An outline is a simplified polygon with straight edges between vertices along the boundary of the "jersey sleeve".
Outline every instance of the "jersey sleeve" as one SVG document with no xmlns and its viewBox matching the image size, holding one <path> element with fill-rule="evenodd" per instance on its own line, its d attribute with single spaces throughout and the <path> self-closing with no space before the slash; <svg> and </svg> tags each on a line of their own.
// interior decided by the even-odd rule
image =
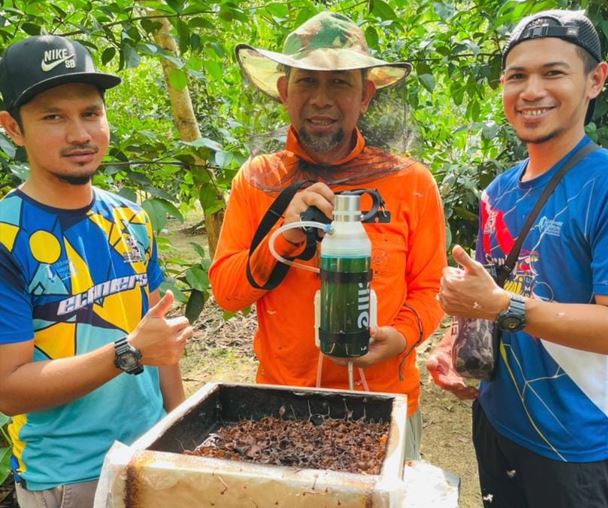
<svg viewBox="0 0 608 508">
<path fill-rule="evenodd" d="M 25 279 L 20 265 L 10 252 L 0 243 L 0 345 L 28 341 L 33 339 L 34 333 L 32 314 L 32 302 L 26 286 Z"/>
<path fill-rule="evenodd" d="M 608 295 L 608 257 L 606 254 L 608 251 L 608 185 L 604 185 L 602 195 L 596 196 L 598 205 L 593 207 L 595 214 L 588 223 L 589 225 L 588 237 L 591 249 L 591 264 L 593 283 L 593 290 L 594 294 L 603 295 Z M 608 172 L 608 167 L 603 169 Z"/>
</svg>

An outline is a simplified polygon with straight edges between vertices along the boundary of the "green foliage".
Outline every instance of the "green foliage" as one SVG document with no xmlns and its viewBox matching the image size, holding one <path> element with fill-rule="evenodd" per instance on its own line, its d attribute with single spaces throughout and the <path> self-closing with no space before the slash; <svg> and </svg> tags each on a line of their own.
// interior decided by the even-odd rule
<svg viewBox="0 0 608 508">
<path fill-rule="evenodd" d="M 10 462 L 11 456 L 12 454 L 11 441 L 6 430 L 7 425 L 10 421 L 10 418 L 2 413 L 0 413 L 0 486 L 6 481 L 9 476 L 11 471 Z"/>
<path fill-rule="evenodd" d="M 162 287 L 163 291 L 171 289 L 178 301 L 186 305 L 184 314 L 193 323 L 201 312 L 210 294 L 210 282 L 207 274 L 211 261 L 201 245 L 191 242 L 191 246 L 196 255 L 195 261 L 176 256 L 166 259 L 168 267 L 168 277 Z M 167 250 L 170 246 L 165 239 L 159 239 L 159 246 L 160 250 Z"/>
<path fill-rule="evenodd" d="M 199 203 L 208 214 L 223 206 L 216 193 L 227 191 L 238 167 L 255 151 L 280 146 L 282 134 L 277 129 L 288 122 L 281 107 L 246 86 L 233 54 L 236 43 L 245 42 L 257 47 L 279 50 L 287 33 L 324 8 L 344 13 L 362 26 L 371 51 L 386 60 L 410 60 L 415 68 L 395 102 L 395 113 L 377 106 L 382 113 L 370 129 L 382 127 L 381 135 L 369 138 L 382 142 L 386 130 L 392 129 L 396 141 L 392 149 L 409 153 L 426 163 L 434 174 L 444 200 L 450 241 L 472 246 L 477 228 L 477 209 L 480 192 L 494 176 L 524 156 L 524 149 L 504 120 L 500 97 L 501 50 L 513 25 L 525 15 L 549 8 L 584 8 L 599 29 L 604 49 L 608 47 L 608 4 L 603 0 L 427 0 L 294 0 L 287 2 L 212 0 L 149 0 L 140 3 L 133 0 L 56 0 L 50 3 L 39 0 L 5 0 L 0 11 L 0 49 L 33 33 L 56 33 L 74 37 L 90 47 L 100 66 L 123 77 L 123 84 L 107 93 L 112 129 L 112 144 L 106 167 L 96 177 L 95 183 L 143 202 L 160 236 L 169 217 L 179 218 Z M 177 66 L 169 78 L 170 85 L 179 89 L 188 86 L 203 139 L 187 144 L 179 141 L 173 122 L 167 86 L 160 66 L 166 60 Z M 24 156 L 0 134 L 0 196 L 25 176 Z M 199 308 L 209 286 L 200 278 L 201 263 L 180 281 L 191 309 Z M 598 142 L 608 146 L 608 93 L 599 98 L 594 119 L 587 132 Z M 171 34 L 178 43 L 178 55 L 172 55 L 155 43 L 152 34 L 159 26 L 159 16 L 165 16 L 171 22 Z M 179 271 L 192 267 L 178 264 Z"/>
</svg>

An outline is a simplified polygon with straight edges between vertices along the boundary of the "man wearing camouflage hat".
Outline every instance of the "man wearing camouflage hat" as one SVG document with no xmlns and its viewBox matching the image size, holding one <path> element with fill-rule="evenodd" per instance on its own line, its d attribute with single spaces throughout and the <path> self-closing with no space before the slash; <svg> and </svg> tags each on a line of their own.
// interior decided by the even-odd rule
<svg viewBox="0 0 608 508">
<path fill-rule="evenodd" d="M 369 353 L 354 361 L 362 370 L 355 388 L 364 389 L 366 379 L 372 391 L 407 393 L 410 437 L 408 455 L 418 457 L 421 422 L 418 407 L 420 378 L 416 365 L 415 347 L 432 333 L 443 315 L 435 298 L 445 258 L 445 229 L 442 206 L 433 177 L 420 163 L 367 146 L 356 122 L 365 113 L 376 90 L 403 80 L 412 69 L 409 63 L 389 63 L 370 56 L 361 28 L 343 15 L 326 12 L 312 18 L 287 37 L 282 54 L 240 45 L 237 49 L 237 57 L 250 82 L 273 99 L 282 101 L 291 122 L 284 151 L 257 157 L 246 163 L 235 178 L 217 251 L 209 273 L 217 303 L 228 310 L 239 310 L 256 303 L 258 326 L 253 345 L 260 363 L 257 382 L 287 385 L 348 388 L 347 367 L 320 356 L 314 340 L 314 295 L 320 284 L 319 276 L 293 268 L 275 290 L 260 289 L 276 265 L 265 238 L 249 261 L 255 285 L 246 277 L 248 253 L 259 223 L 278 192 L 295 182 L 309 180 L 315 183 L 296 193 L 279 222 L 285 224 L 296 222 L 307 208 L 314 205 L 330 219 L 333 214 L 334 192 L 361 187 L 378 188 L 392 214 L 391 224 L 365 224 L 372 246 L 373 287 L 378 295 L 378 324 Z M 279 236 L 275 245 L 281 256 L 296 257 L 304 248 L 304 231 L 295 228 Z M 315 258 L 307 263 L 317 265 Z"/>
<path fill-rule="evenodd" d="M 496 178 L 483 194 L 475 262 L 459 246 L 455 247 L 452 255 L 462 268 L 445 268 L 439 300 L 447 313 L 458 316 L 495 320 L 502 335 L 498 364 L 493 380 L 482 382 L 478 395 L 454 372 L 450 357 L 451 337 L 446 338 L 429 360 L 428 367 L 438 384 L 463 398 L 477 398 L 473 408 L 473 438 L 477 455 L 484 506 L 495 508 L 537 508 L 608 507 L 608 255 L 608 150 L 593 146 L 583 127 L 591 120 L 594 102 L 605 84 L 608 64 L 603 61 L 599 37 L 589 19 L 580 11 L 551 10 L 525 18 L 515 28 L 503 54 L 503 101 L 505 114 L 520 139 L 527 144 L 529 158 Z M 494 263 L 500 270 L 533 207 L 553 177 L 570 164 L 570 168 L 556 185 L 524 239 L 519 257 L 502 290 L 481 266 Z"/>
</svg>

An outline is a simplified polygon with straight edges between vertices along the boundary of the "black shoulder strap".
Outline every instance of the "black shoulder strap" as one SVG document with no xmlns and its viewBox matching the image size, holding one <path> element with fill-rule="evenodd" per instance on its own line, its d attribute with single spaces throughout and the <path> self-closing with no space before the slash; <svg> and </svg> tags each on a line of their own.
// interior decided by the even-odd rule
<svg viewBox="0 0 608 508">
<path fill-rule="evenodd" d="M 588 155 L 599 148 L 597 144 L 590 142 L 576 152 L 568 159 L 564 165 L 554 176 L 546 187 L 529 216 L 518 237 L 505 262 L 499 269 L 497 276 L 497 284 L 502 287 L 507 278 L 514 268 L 516 264 L 523 242 L 542 208 L 565 174 Z"/>
<path fill-rule="evenodd" d="M 287 273 L 290 267 L 282 263 L 277 263 L 267 281 L 262 285 L 258 284 L 254 279 L 250 267 L 250 263 L 251 257 L 261 242 L 265 238 L 282 215 L 298 190 L 305 185 L 310 183 L 310 181 L 300 181 L 294 183 L 282 191 L 270 206 L 261 220 L 257 230 L 252 240 L 249 252 L 246 269 L 246 273 L 248 281 L 253 288 L 269 290 L 278 286 Z"/>
</svg>

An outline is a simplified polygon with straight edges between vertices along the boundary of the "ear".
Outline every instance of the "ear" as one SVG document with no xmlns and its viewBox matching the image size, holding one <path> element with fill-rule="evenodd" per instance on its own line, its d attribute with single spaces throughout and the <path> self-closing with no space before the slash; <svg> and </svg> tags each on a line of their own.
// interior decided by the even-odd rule
<svg viewBox="0 0 608 508">
<path fill-rule="evenodd" d="M 288 78 L 286 75 L 282 75 L 277 81 L 277 88 L 281 102 L 284 104 L 286 103 L 288 91 Z"/>
<path fill-rule="evenodd" d="M 0 111 L 0 125 L 4 130 L 5 132 L 17 146 L 23 146 L 25 143 L 23 134 L 19 125 L 15 119 L 10 114 L 8 111 Z"/>
<path fill-rule="evenodd" d="M 590 100 L 596 98 L 601 92 L 603 88 L 607 78 L 608 74 L 608 62 L 601 62 L 589 75 L 589 84 L 590 82 L 589 96 Z"/>
<path fill-rule="evenodd" d="M 367 79 L 363 88 L 362 103 L 361 109 L 361 113 L 367 112 L 370 103 L 376 92 L 376 87 L 373 81 Z"/>
</svg>

